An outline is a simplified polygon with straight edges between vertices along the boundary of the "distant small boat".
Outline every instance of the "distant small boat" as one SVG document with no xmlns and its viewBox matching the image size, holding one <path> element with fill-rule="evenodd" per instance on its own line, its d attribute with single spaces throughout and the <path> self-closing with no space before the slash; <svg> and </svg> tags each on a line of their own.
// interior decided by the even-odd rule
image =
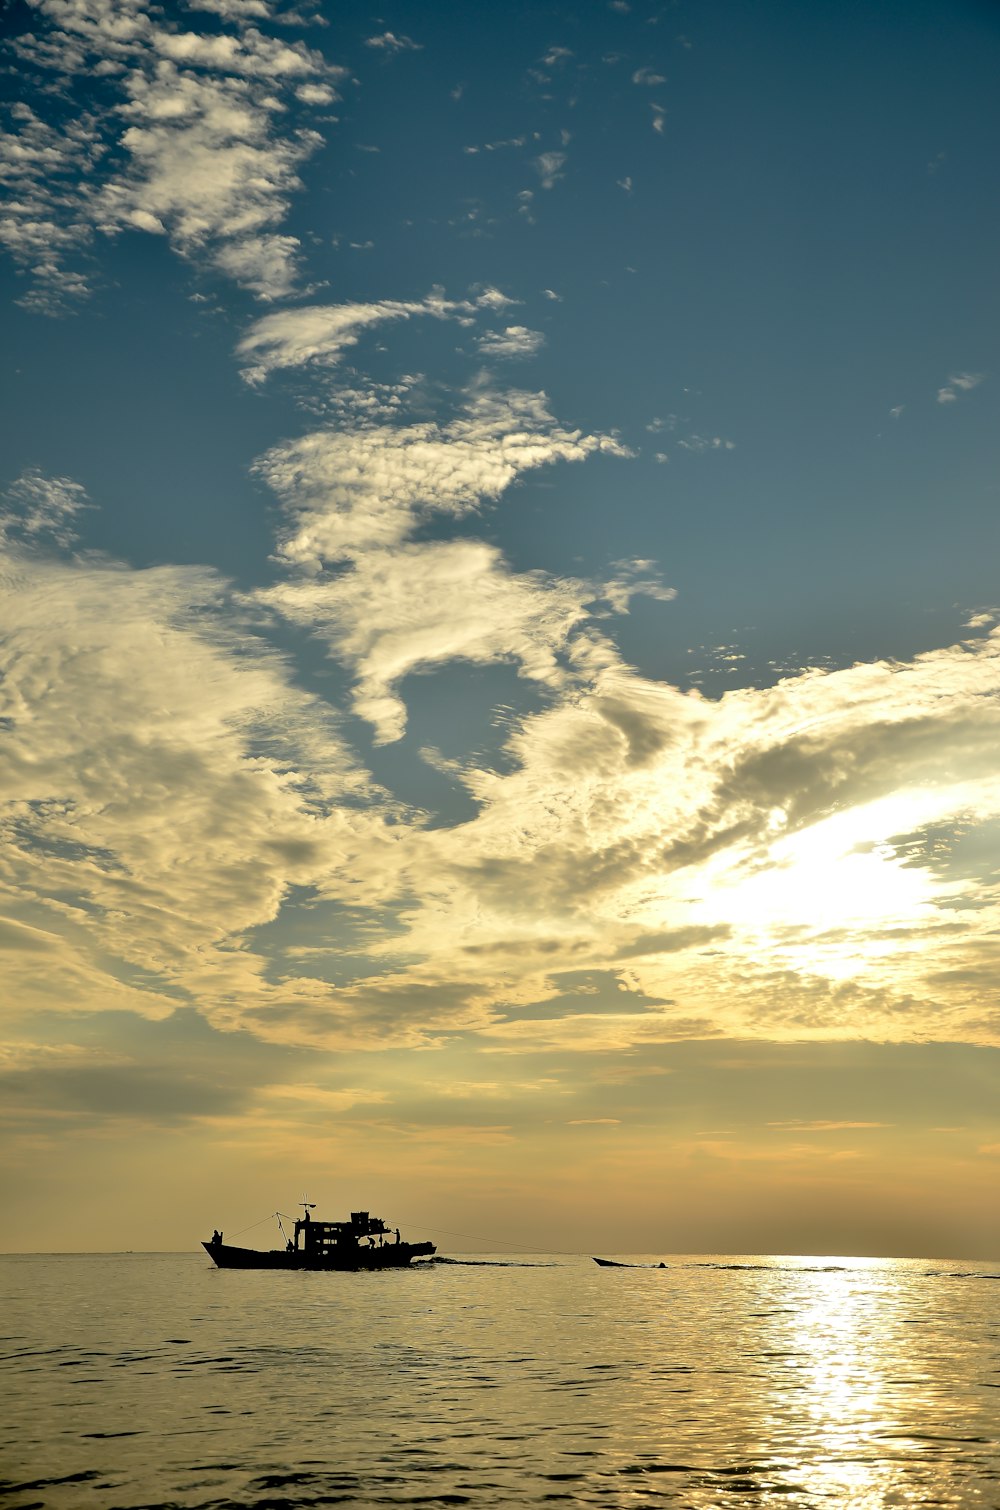
<svg viewBox="0 0 1000 1510">
<path fill-rule="evenodd" d="M 306 1207 L 303 1218 L 295 1220 L 293 1239 L 286 1239 L 284 1249 L 263 1251 L 226 1244 L 220 1231 L 201 1244 L 217 1266 L 221 1268 L 344 1271 L 378 1270 L 408 1266 L 413 1258 L 433 1255 L 437 1250 L 432 1242 L 409 1242 L 402 1239 L 398 1228 L 390 1229 L 381 1219 L 364 1212 L 353 1212 L 347 1221 L 326 1222 L 311 1219 L 309 1203 L 302 1203 Z M 279 1216 L 279 1228 L 285 1236 Z"/>
<path fill-rule="evenodd" d="M 595 1257 L 592 1259 L 598 1266 L 605 1267 L 618 1267 L 634 1269 L 666 1269 L 668 1266 L 661 1261 L 657 1264 L 634 1264 L 618 1261 Z"/>
</svg>

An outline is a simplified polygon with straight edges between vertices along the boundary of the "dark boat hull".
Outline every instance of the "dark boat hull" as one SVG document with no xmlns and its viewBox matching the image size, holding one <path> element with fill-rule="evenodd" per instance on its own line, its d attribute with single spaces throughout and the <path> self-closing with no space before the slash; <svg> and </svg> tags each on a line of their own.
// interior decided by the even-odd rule
<svg viewBox="0 0 1000 1510">
<path fill-rule="evenodd" d="M 406 1267 L 413 1258 L 433 1255 L 437 1249 L 431 1242 L 411 1243 L 403 1242 L 345 1252 L 330 1252 L 321 1258 L 314 1258 L 301 1251 L 276 1250 L 262 1251 L 237 1247 L 228 1244 L 205 1241 L 202 1245 L 218 1267 L 225 1268 L 356 1272 Z"/>
<path fill-rule="evenodd" d="M 617 1261 L 594 1257 L 593 1260 L 599 1267 L 638 1268 L 645 1269 L 666 1269 L 667 1265 L 662 1262 L 655 1264 L 633 1264 L 621 1261 Z"/>
</svg>

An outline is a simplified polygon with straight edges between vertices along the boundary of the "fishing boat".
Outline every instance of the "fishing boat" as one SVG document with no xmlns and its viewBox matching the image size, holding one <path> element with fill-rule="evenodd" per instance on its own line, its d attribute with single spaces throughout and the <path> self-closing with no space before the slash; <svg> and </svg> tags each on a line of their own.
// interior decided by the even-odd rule
<svg viewBox="0 0 1000 1510">
<path fill-rule="evenodd" d="M 263 1251 L 226 1244 L 221 1231 L 215 1230 L 211 1239 L 203 1241 L 203 1247 L 219 1268 L 359 1271 L 406 1267 L 412 1259 L 433 1255 L 437 1250 L 432 1242 L 409 1242 L 402 1239 L 398 1228 L 390 1229 L 382 1220 L 364 1211 L 351 1213 L 349 1220 L 329 1222 L 312 1219 L 313 1204 L 303 1202 L 304 1216 L 295 1220 L 293 1236 L 288 1238 L 279 1212 L 276 1217 L 284 1243 L 283 1248 Z"/>
<path fill-rule="evenodd" d="M 599 1267 L 632 1268 L 647 1268 L 666 1269 L 667 1265 L 661 1261 L 657 1264 L 634 1264 L 626 1262 L 609 1259 L 594 1257 L 593 1260 Z"/>
</svg>

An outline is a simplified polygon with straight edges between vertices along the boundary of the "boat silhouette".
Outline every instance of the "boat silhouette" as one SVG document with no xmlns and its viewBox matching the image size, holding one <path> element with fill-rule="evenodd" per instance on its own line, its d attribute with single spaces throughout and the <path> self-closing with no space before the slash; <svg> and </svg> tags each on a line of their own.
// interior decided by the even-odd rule
<svg viewBox="0 0 1000 1510">
<path fill-rule="evenodd" d="M 429 1241 L 409 1242 L 401 1238 L 399 1228 L 390 1229 L 383 1220 L 364 1211 L 351 1213 L 349 1220 L 328 1222 L 312 1219 L 310 1205 L 305 1203 L 304 1217 L 295 1220 L 293 1237 L 285 1240 L 284 1248 L 264 1251 L 227 1244 L 220 1230 L 201 1244 L 219 1268 L 360 1271 L 405 1267 L 415 1258 L 433 1255 L 437 1248 Z M 278 1222 L 283 1238 L 285 1234 L 279 1213 Z"/>
<path fill-rule="evenodd" d="M 633 1264 L 627 1262 L 594 1257 L 593 1260 L 599 1267 L 609 1267 L 639 1269 L 666 1269 L 668 1266 L 662 1261 L 657 1264 Z"/>
</svg>

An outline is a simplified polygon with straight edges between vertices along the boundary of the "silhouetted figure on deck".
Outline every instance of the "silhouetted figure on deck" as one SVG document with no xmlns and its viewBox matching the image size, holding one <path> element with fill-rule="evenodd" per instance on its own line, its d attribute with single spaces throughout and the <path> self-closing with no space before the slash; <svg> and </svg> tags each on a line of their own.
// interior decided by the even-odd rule
<svg viewBox="0 0 1000 1510">
<path fill-rule="evenodd" d="M 222 1233 L 217 1230 L 213 1230 L 212 1243 L 218 1245 L 222 1243 Z"/>
</svg>

